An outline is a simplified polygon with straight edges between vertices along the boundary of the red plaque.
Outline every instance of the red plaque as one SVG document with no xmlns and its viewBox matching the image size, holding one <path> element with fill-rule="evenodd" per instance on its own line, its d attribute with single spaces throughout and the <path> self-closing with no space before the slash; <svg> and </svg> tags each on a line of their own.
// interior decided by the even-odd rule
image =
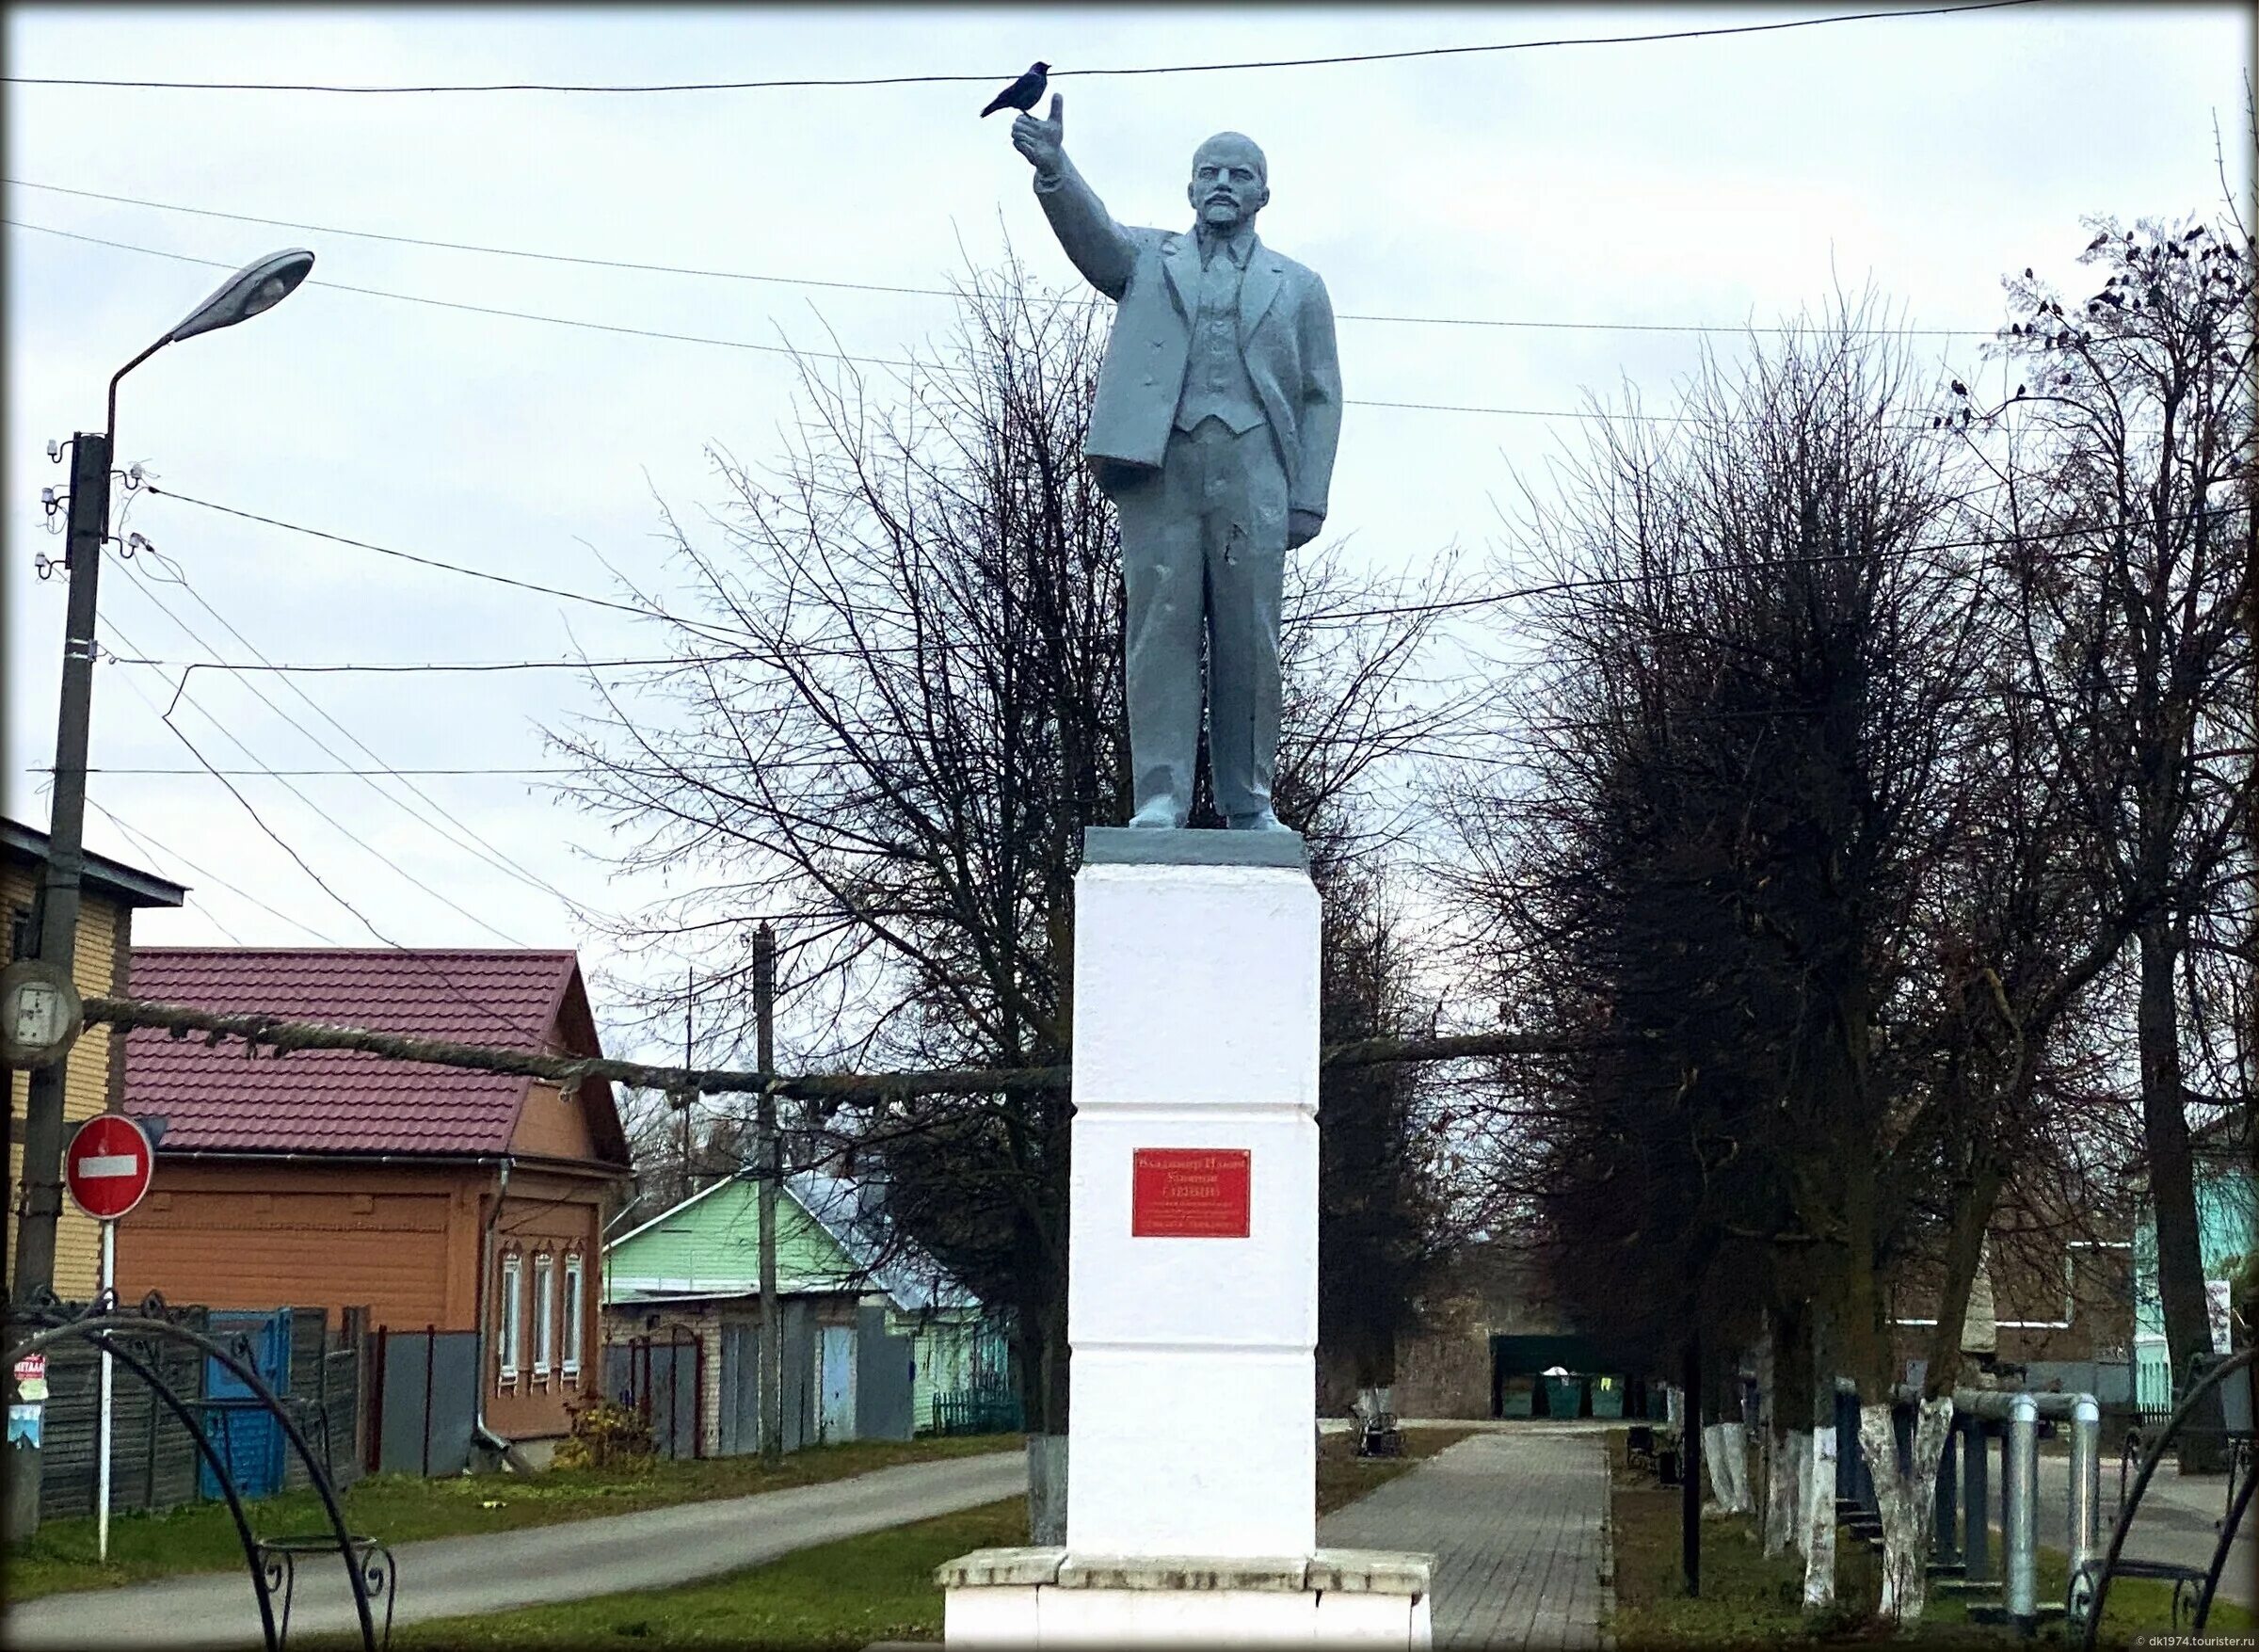
<svg viewBox="0 0 2259 1652">
<path fill-rule="evenodd" d="M 1136 1149 L 1133 1154 L 1132 1195 L 1132 1237 L 1246 1238 L 1250 1231 L 1250 1151 L 1243 1149 Z"/>
</svg>

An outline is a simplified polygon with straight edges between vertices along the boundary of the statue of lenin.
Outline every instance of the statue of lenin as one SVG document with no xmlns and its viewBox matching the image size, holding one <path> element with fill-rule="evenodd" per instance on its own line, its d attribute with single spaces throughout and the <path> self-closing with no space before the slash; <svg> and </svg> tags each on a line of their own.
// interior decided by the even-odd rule
<svg viewBox="0 0 2259 1652">
<path fill-rule="evenodd" d="M 1200 718 L 1201 646 L 1208 642 L 1210 759 L 1217 806 L 1233 830 L 1285 830 L 1271 807 L 1280 724 L 1280 613 L 1286 552 L 1315 537 L 1323 523 L 1342 407 L 1331 303 L 1318 275 L 1260 243 L 1253 220 L 1270 198 L 1263 152 L 1235 132 L 1211 136 L 1194 153 L 1188 199 L 1197 216 L 1190 233 L 1118 225 L 1063 152 L 1063 99 L 1052 96 L 1048 120 L 1023 114 L 1014 121 L 1013 143 L 1034 168 L 1034 190 L 1064 249 L 1092 285 L 1118 303 L 1083 453 L 1119 515 L 1126 591 L 1126 682 L 1135 799 L 1131 827 L 1182 827 L 1189 813 Z"/>
</svg>

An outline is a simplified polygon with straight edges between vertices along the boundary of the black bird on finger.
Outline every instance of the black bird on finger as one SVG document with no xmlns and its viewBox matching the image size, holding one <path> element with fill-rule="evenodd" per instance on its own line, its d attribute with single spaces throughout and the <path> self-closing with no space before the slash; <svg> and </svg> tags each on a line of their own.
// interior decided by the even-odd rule
<svg viewBox="0 0 2259 1652">
<path fill-rule="evenodd" d="M 1049 64 L 1038 60 L 1023 74 L 995 97 L 981 112 L 983 118 L 1007 107 L 1025 112 L 1031 110 L 1043 95 L 1047 88 Z"/>
</svg>

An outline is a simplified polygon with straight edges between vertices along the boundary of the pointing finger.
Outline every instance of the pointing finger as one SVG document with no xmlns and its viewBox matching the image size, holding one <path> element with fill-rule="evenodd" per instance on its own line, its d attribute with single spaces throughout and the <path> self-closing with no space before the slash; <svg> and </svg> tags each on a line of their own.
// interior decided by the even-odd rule
<svg viewBox="0 0 2259 1652">
<path fill-rule="evenodd" d="M 1063 95 L 1055 92 L 1051 96 L 1049 118 L 1049 122 L 1055 126 L 1063 127 Z"/>
</svg>

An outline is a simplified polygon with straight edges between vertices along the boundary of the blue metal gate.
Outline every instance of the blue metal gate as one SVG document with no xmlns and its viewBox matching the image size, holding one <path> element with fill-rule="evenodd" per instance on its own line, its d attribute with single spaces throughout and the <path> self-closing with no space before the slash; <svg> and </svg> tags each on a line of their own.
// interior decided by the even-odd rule
<svg viewBox="0 0 2259 1652">
<path fill-rule="evenodd" d="M 205 1432 L 245 1498 L 268 1496 L 281 1489 L 286 1440 L 279 1421 L 247 1385 L 218 1361 L 207 1356 L 202 1411 Z M 284 1307 L 264 1311 L 212 1311 L 206 1332 L 253 1368 L 278 1395 L 289 1391 L 292 1309 Z M 208 1500 L 223 1495 L 209 1464 L 200 1466 L 200 1494 Z"/>
</svg>

